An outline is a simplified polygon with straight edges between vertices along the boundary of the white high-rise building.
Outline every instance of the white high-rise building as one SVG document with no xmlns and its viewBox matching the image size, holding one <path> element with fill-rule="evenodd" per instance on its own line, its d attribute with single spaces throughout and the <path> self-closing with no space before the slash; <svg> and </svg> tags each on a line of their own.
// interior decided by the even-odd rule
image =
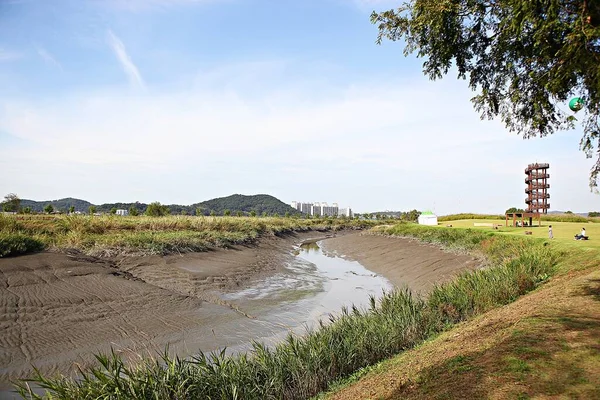
<svg viewBox="0 0 600 400">
<path fill-rule="evenodd" d="M 352 212 L 350 208 L 340 209 L 338 203 L 333 203 L 330 207 L 327 202 L 323 202 L 307 203 L 295 201 L 291 202 L 292 207 L 301 212 L 313 216 L 339 216 L 344 215 L 352 218 Z"/>
<path fill-rule="evenodd" d="M 339 209 L 338 216 L 344 216 L 349 218 L 353 218 L 353 213 L 350 207 L 346 208 L 343 208 Z"/>
</svg>

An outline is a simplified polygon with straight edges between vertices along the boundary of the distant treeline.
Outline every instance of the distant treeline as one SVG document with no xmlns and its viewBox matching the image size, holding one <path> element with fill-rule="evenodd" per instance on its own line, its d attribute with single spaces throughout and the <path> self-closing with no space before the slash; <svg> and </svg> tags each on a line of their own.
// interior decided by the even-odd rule
<svg viewBox="0 0 600 400">
<path fill-rule="evenodd" d="M 237 194 L 226 197 L 214 199 L 189 205 L 172 204 L 168 205 L 160 205 L 167 214 L 176 215 L 234 215 L 238 214 L 247 215 L 253 214 L 258 215 L 290 215 L 290 216 L 302 214 L 287 204 L 272 196 L 263 194 L 249 196 Z M 65 198 L 60 200 L 38 201 L 22 199 L 19 204 L 7 211 L 18 211 L 27 213 L 58 212 L 67 213 L 71 212 L 90 213 L 110 213 L 120 209 L 128 211 L 132 214 L 145 214 L 150 204 L 139 202 L 121 202 L 96 205 L 84 200 L 72 198 Z M 150 203 L 155 205 L 158 203 Z"/>
</svg>

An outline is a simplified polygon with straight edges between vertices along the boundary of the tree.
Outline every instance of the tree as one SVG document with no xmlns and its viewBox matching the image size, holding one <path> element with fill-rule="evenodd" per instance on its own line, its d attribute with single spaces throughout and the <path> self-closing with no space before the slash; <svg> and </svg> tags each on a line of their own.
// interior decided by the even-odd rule
<svg viewBox="0 0 600 400">
<path fill-rule="evenodd" d="M 243 215 L 242 211 L 237 211 L 236 214 L 239 218 L 240 217 Z"/>
<path fill-rule="evenodd" d="M 251 210 L 250 214 L 252 217 L 256 217 L 257 214 L 255 210 Z"/>
<path fill-rule="evenodd" d="M 109 212 L 111 213 L 109 214 L 115 215 L 117 211 L 117 208 L 116 207 L 112 207 Z"/>
<path fill-rule="evenodd" d="M 290 214 L 291 213 L 287 212 L 284 214 L 285 218 L 290 218 Z"/>
<path fill-rule="evenodd" d="M 262 216 L 263 217 L 267 217 L 268 215 L 269 214 L 265 211 L 263 211 Z"/>
<path fill-rule="evenodd" d="M 73 214 L 75 211 L 75 207 L 71 205 L 69 208 L 69 214 Z"/>
<path fill-rule="evenodd" d="M 44 208 L 43 210 L 48 214 L 51 214 L 54 210 L 54 206 L 53 208 L 52 204 L 47 204 Z"/>
<path fill-rule="evenodd" d="M 27 206 L 29 207 L 24 207 L 22 210 L 23 214 L 31 214 L 32 212 L 32 211 L 31 207 Z"/>
<path fill-rule="evenodd" d="M 231 211 L 229 209 L 225 209 L 227 210 L 224 210 L 224 216 L 229 216 L 231 215 Z"/>
<path fill-rule="evenodd" d="M 196 215 L 196 216 L 200 216 L 204 214 L 203 211 L 204 210 L 200 207 L 197 207 L 195 211 Z"/>
<path fill-rule="evenodd" d="M 505 211 L 505 214 L 522 213 L 526 212 L 522 209 L 514 207 L 511 207 Z"/>
<path fill-rule="evenodd" d="M 133 216 L 137 216 L 139 215 L 139 211 L 136 207 L 132 205 L 129 209 L 129 215 Z"/>
<path fill-rule="evenodd" d="M 213 210 L 210 211 L 210 216 L 214 216 L 212 217 L 216 216 L 216 212 Z"/>
<path fill-rule="evenodd" d="M 562 110 L 566 101 L 573 96 L 581 97 L 584 101 L 582 120 L 583 135 L 579 147 L 589 159 L 600 145 L 600 17 L 600 2 L 593 0 L 522 0 L 500 1 L 450 0 L 412 0 L 396 9 L 372 14 L 371 21 L 379 26 L 378 43 L 386 39 L 405 42 L 404 55 L 417 52 L 418 57 L 424 57 L 423 72 L 432 80 L 443 78 L 455 65 L 458 77 L 468 81 L 468 86 L 478 93 L 472 100 L 475 108 L 483 118 L 491 119 L 499 116 L 509 130 L 518 133 L 525 138 L 546 136 L 558 130 L 574 128 L 576 118 L 571 114 Z M 600 154 L 590 172 L 590 188 L 597 189 L 600 170 Z"/>
<path fill-rule="evenodd" d="M 4 202 L 2 203 L 2 207 L 3 211 L 10 212 L 19 212 L 20 210 L 20 205 L 21 201 L 19 197 L 14 193 L 10 193 L 4 196 Z"/>
<path fill-rule="evenodd" d="M 600 212 L 589 212 L 588 215 L 588 217 L 600 217 Z"/>
<path fill-rule="evenodd" d="M 96 212 L 96 206 L 92 205 L 88 207 L 88 212 L 90 215 L 94 215 Z"/>
<path fill-rule="evenodd" d="M 573 214 L 573 212 L 571 211 L 565 211 L 565 214 Z"/>
<path fill-rule="evenodd" d="M 154 217 L 157 217 L 169 215 L 170 213 L 169 207 L 165 205 L 161 205 L 161 203 L 159 202 L 154 202 L 150 204 L 149 204 L 146 210 L 146 215 Z"/>
</svg>

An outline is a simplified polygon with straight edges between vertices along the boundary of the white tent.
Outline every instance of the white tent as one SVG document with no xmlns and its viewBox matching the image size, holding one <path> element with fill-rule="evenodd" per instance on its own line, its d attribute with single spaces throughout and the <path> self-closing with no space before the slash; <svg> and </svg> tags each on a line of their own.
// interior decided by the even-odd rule
<svg viewBox="0 0 600 400">
<path fill-rule="evenodd" d="M 437 226 L 438 224 L 437 216 L 430 211 L 424 211 L 418 218 L 418 223 L 422 225 L 430 225 Z"/>
</svg>

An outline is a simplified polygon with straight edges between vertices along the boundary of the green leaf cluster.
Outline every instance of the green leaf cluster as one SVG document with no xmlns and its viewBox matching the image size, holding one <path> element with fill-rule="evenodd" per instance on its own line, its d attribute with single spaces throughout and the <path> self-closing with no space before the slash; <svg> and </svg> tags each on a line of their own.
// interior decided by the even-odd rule
<svg viewBox="0 0 600 400">
<path fill-rule="evenodd" d="M 378 41 L 388 40 L 405 42 L 404 55 L 415 52 L 424 59 L 423 73 L 433 80 L 441 78 L 455 68 L 459 77 L 468 81 L 468 86 L 478 94 L 471 101 L 484 119 L 500 118 L 509 130 L 526 138 L 546 136 L 559 130 L 573 128 L 577 120 L 565 107 L 570 97 L 581 97 L 585 104 L 580 120 L 584 132 L 579 145 L 589 159 L 600 147 L 600 3 L 596 0 L 412 0 L 396 9 L 370 15 L 379 30 Z M 590 188 L 597 188 L 600 169 L 600 153 L 590 173 Z"/>
</svg>

